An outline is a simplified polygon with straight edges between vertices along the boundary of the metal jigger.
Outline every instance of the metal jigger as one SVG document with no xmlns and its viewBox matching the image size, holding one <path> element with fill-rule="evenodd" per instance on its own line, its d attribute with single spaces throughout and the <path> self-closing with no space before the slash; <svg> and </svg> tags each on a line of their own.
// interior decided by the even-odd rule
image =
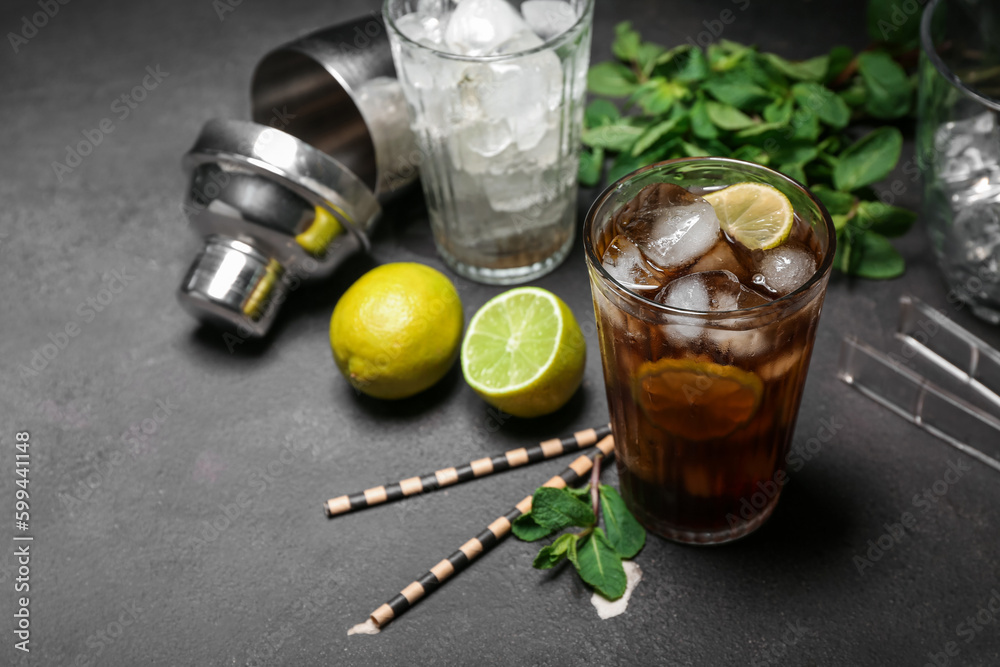
<svg viewBox="0 0 1000 667">
<path fill-rule="evenodd" d="M 255 72 L 252 87 L 253 121 L 209 120 L 182 162 L 190 177 L 184 209 L 192 225 L 205 243 L 184 277 L 178 292 L 179 302 L 196 318 L 233 328 L 243 337 L 265 336 L 288 292 L 307 279 L 327 277 L 349 256 L 368 247 L 368 236 L 381 211 L 380 205 L 416 181 L 418 158 L 401 89 L 396 79 L 383 23 L 371 17 L 316 32 L 266 54 Z"/>
</svg>

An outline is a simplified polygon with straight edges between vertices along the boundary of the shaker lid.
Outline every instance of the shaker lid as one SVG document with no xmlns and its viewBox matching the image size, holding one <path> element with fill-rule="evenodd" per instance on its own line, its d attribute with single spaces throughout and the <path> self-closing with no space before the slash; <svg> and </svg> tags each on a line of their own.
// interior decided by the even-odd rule
<svg viewBox="0 0 1000 667">
<path fill-rule="evenodd" d="M 382 211 L 374 194 L 359 178 L 340 162 L 291 135 L 275 128 L 246 121 L 213 119 L 206 123 L 190 151 L 184 156 L 183 165 L 190 172 L 202 165 L 212 163 L 237 171 L 248 172 L 262 176 L 283 186 L 311 204 L 327 209 L 351 230 L 361 235 L 367 245 L 367 234 Z"/>
<path fill-rule="evenodd" d="M 214 119 L 205 124 L 192 149 L 183 158 L 184 167 L 191 173 L 186 212 L 192 223 L 208 235 L 203 248 L 189 268 L 177 294 L 182 305 L 196 317 L 236 328 L 241 335 L 262 336 L 267 332 L 295 276 L 330 272 L 345 255 L 368 246 L 368 233 L 382 210 L 373 192 L 339 161 L 280 130 L 251 122 Z M 308 228 L 300 228 L 307 219 Z"/>
</svg>

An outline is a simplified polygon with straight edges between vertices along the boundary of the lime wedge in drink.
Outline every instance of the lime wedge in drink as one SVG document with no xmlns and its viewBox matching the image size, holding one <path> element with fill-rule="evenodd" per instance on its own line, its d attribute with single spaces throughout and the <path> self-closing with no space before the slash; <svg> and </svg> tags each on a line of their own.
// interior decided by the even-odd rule
<svg viewBox="0 0 1000 667">
<path fill-rule="evenodd" d="M 767 250 L 781 245 L 789 236 L 794 220 L 792 205 L 784 194 L 771 185 L 744 181 L 706 194 L 702 197 L 712 205 L 720 221 L 722 229 L 732 238 L 752 250 Z"/>
<path fill-rule="evenodd" d="M 461 350 L 461 366 L 466 381 L 483 400 L 509 414 L 520 417 L 535 417 L 550 413 L 565 404 L 577 389 L 583 377 L 585 354 L 585 341 L 573 314 L 563 301 L 547 290 L 532 287 L 510 289 L 488 301 L 473 317 L 468 326 Z"/>
<path fill-rule="evenodd" d="M 641 407 L 652 422 L 664 430 L 687 440 L 698 441 L 726 436 L 753 417 L 759 408 L 763 392 L 763 384 L 758 376 L 740 368 L 691 359 L 663 359 L 642 365 L 635 379 L 633 390 Z"/>
</svg>

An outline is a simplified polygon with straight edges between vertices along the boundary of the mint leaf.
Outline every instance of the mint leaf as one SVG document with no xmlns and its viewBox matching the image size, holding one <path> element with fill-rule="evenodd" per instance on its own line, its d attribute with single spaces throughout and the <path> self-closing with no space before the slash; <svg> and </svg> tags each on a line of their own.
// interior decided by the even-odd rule
<svg viewBox="0 0 1000 667">
<path fill-rule="evenodd" d="M 585 486 L 575 487 L 568 486 L 564 489 L 573 496 L 586 502 L 590 502 L 590 490 L 588 485 L 583 485 Z"/>
<path fill-rule="evenodd" d="M 756 123 L 751 118 L 735 107 L 730 105 L 712 101 L 706 101 L 706 110 L 709 117 L 713 124 L 722 129 L 729 130 L 739 130 L 753 126 Z"/>
<path fill-rule="evenodd" d="M 778 164 L 794 164 L 803 165 L 815 159 L 818 155 L 818 150 L 816 146 L 806 142 L 791 142 L 784 145 L 771 154 L 772 161 Z"/>
<path fill-rule="evenodd" d="M 903 141 L 901 132 L 893 127 L 881 127 L 870 133 L 843 151 L 833 173 L 834 184 L 838 190 L 851 191 L 878 181 L 886 177 L 896 165 L 900 155 Z"/>
<path fill-rule="evenodd" d="M 652 145 L 675 129 L 678 125 L 686 116 L 685 110 L 679 106 L 675 106 L 675 113 L 669 118 L 648 128 L 635 142 L 631 150 L 632 156 L 637 156 L 649 149 Z"/>
<path fill-rule="evenodd" d="M 766 61 L 785 76 L 798 81 L 810 81 L 817 82 L 823 80 L 828 70 L 829 64 L 829 56 L 825 55 L 815 57 L 808 60 L 793 62 L 769 52 L 765 57 Z"/>
<path fill-rule="evenodd" d="M 887 119 L 902 117 L 908 113 L 911 106 L 912 86 L 902 67 L 887 54 L 882 52 L 864 52 L 858 56 L 859 68 L 867 94 L 864 109 L 874 118 Z"/>
<path fill-rule="evenodd" d="M 634 72 L 622 63 L 610 61 L 595 65 L 588 71 L 588 88 L 592 93 L 614 97 L 623 97 L 632 94 L 638 86 L 638 80 Z"/>
<path fill-rule="evenodd" d="M 647 77 L 651 75 L 659 57 L 665 52 L 664 48 L 658 45 L 650 43 L 641 43 L 636 56 L 636 61 L 642 71 L 644 76 Z"/>
<path fill-rule="evenodd" d="M 571 543 L 575 544 L 579 536 L 575 534 L 565 533 L 557 538 L 553 543 L 542 548 L 536 556 L 532 564 L 535 569 L 551 569 L 566 557 Z"/>
<path fill-rule="evenodd" d="M 585 150 L 581 151 L 578 170 L 578 179 L 581 184 L 587 187 L 593 187 L 599 182 L 603 164 L 605 152 L 603 148 L 598 147 L 591 151 Z"/>
<path fill-rule="evenodd" d="M 615 38 L 612 44 L 612 53 L 621 60 L 628 62 L 632 62 L 638 59 L 641 42 L 639 33 L 633 30 L 629 21 L 624 21 L 615 26 Z"/>
<path fill-rule="evenodd" d="M 868 95 L 866 86 L 859 77 L 850 87 L 839 92 L 838 95 L 850 108 L 858 109 L 864 106 Z"/>
<path fill-rule="evenodd" d="M 732 151 L 731 158 L 752 162 L 763 165 L 769 164 L 769 155 L 763 148 L 753 145 L 745 144 Z"/>
<path fill-rule="evenodd" d="M 708 46 L 708 59 L 711 70 L 718 72 L 725 72 L 734 69 L 746 57 L 753 52 L 753 48 L 723 39 Z"/>
<path fill-rule="evenodd" d="M 694 104 L 690 111 L 690 119 L 692 131 L 696 138 L 705 139 L 715 139 L 718 135 L 718 130 L 710 118 L 707 112 L 706 103 L 703 98 L 699 98 Z"/>
<path fill-rule="evenodd" d="M 772 100 L 772 96 L 764 89 L 735 72 L 725 76 L 715 78 L 704 83 L 701 87 L 719 101 L 743 109 L 757 109 L 762 108 Z"/>
<path fill-rule="evenodd" d="M 625 559 L 634 557 L 644 546 L 646 538 L 646 531 L 627 508 L 623 500 L 613 487 L 602 484 L 599 488 L 599 492 L 608 541 L 620 557 Z"/>
<path fill-rule="evenodd" d="M 807 179 L 803 165 L 798 163 L 791 163 L 789 164 L 780 164 L 777 169 L 778 171 L 802 184 L 807 184 Z"/>
<path fill-rule="evenodd" d="M 879 201 L 861 201 L 858 205 L 855 226 L 889 237 L 897 237 L 905 234 L 916 220 L 916 213 L 899 207 L 891 206 Z"/>
<path fill-rule="evenodd" d="M 690 90 L 683 84 L 669 81 L 661 77 L 656 77 L 640 85 L 629 98 L 629 103 L 636 103 L 648 114 L 652 116 L 660 115 L 672 109 L 676 101 L 690 96 Z"/>
<path fill-rule="evenodd" d="M 850 120 L 851 112 L 846 103 L 835 93 L 826 87 L 816 83 L 798 83 L 793 86 L 792 91 L 793 97 L 800 107 L 812 110 L 822 122 L 836 129 L 846 127 Z"/>
<path fill-rule="evenodd" d="M 531 513 L 527 513 L 520 516 L 512 523 L 512 531 L 516 537 L 522 540 L 530 542 L 537 541 L 546 537 L 553 533 L 555 529 L 541 526 L 537 523 Z"/>
<path fill-rule="evenodd" d="M 791 136 L 793 140 L 816 141 L 821 133 L 818 116 L 812 109 L 806 108 L 799 108 L 794 111 L 790 125 L 793 129 Z"/>
<path fill-rule="evenodd" d="M 829 54 L 829 65 L 825 81 L 832 81 L 838 77 L 847 67 L 853 59 L 853 52 L 849 47 L 843 46 L 837 46 L 832 49 Z"/>
<path fill-rule="evenodd" d="M 595 99 L 586 107 L 584 115 L 584 126 L 587 128 L 595 128 L 600 126 L 617 124 L 621 116 L 620 112 L 615 104 L 608 100 L 604 99 Z"/>
<path fill-rule="evenodd" d="M 544 527 L 556 530 L 571 526 L 588 527 L 596 524 L 596 519 L 590 505 L 578 499 L 564 489 L 559 489 L 548 487 L 540 487 L 533 496 L 531 514 L 537 524 Z"/>
<path fill-rule="evenodd" d="M 875 279 L 887 279 L 897 277 L 905 271 L 905 262 L 898 252 L 883 235 L 870 231 L 866 231 L 854 236 L 851 245 L 851 259 L 849 272 L 860 277 Z"/>
<path fill-rule="evenodd" d="M 606 125 L 584 130 L 582 134 L 582 142 L 588 146 L 616 151 L 629 151 L 637 138 L 643 134 L 645 128 L 629 125 L 619 124 L 617 125 Z"/>
<path fill-rule="evenodd" d="M 627 580 L 620 558 L 608 540 L 603 530 L 597 527 L 583 543 L 577 545 L 575 565 L 582 579 L 604 597 L 613 600 L 620 598 L 626 590 Z"/>
<path fill-rule="evenodd" d="M 567 546 L 566 557 L 574 566 L 579 571 L 579 566 L 578 549 L 580 541 L 580 535 L 574 535 L 575 539 L 568 541 Z"/>
<path fill-rule="evenodd" d="M 846 215 L 851 209 L 855 200 L 855 196 L 847 192 L 836 191 L 823 186 L 817 186 L 812 188 L 812 192 L 826 207 L 832 216 L 841 215 Z"/>
<path fill-rule="evenodd" d="M 788 124 L 783 122 L 766 122 L 764 123 L 757 123 L 752 126 L 737 132 L 735 136 L 736 139 L 747 139 L 778 130 L 785 129 Z"/>
<path fill-rule="evenodd" d="M 691 47 L 691 48 L 677 55 L 673 62 L 673 66 L 675 67 L 674 78 L 681 82 L 692 83 L 702 81 L 710 75 L 710 69 L 708 61 L 701 49 L 697 47 Z"/>
<path fill-rule="evenodd" d="M 633 156 L 630 152 L 623 152 L 619 153 L 610 168 L 605 180 L 609 183 L 613 183 L 631 172 L 665 158 L 680 144 L 679 139 L 675 138 L 659 143 L 648 151 L 637 156 Z"/>
<path fill-rule="evenodd" d="M 764 120 L 768 123 L 773 123 L 781 125 L 787 124 L 791 119 L 792 115 L 793 103 L 791 99 L 775 99 L 772 103 L 765 107 L 762 113 Z"/>
</svg>

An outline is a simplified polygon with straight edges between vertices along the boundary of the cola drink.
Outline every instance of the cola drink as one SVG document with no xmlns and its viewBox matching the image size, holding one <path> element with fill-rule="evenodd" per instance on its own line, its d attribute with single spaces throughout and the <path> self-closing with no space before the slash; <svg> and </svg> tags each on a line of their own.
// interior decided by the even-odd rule
<svg viewBox="0 0 1000 667">
<path fill-rule="evenodd" d="M 773 511 L 786 480 L 785 459 L 790 445 L 834 252 L 835 232 L 827 211 L 799 184 L 762 166 L 718 158 L 699 158 L 665 162 L 633 173 L 605 192 L 590 211 L 584 231 L 622 494 L 630 509 L 650 531 L 681 542 L 708 544 L 734 540 L 758 528 Z M 794 221 L 790 234 L 776 248 L 751 250 L 721 229 L 714 207 L 700 195 L 742 182 L 761 182 L 781 190 L 793 205 Z"/>
</svg>

